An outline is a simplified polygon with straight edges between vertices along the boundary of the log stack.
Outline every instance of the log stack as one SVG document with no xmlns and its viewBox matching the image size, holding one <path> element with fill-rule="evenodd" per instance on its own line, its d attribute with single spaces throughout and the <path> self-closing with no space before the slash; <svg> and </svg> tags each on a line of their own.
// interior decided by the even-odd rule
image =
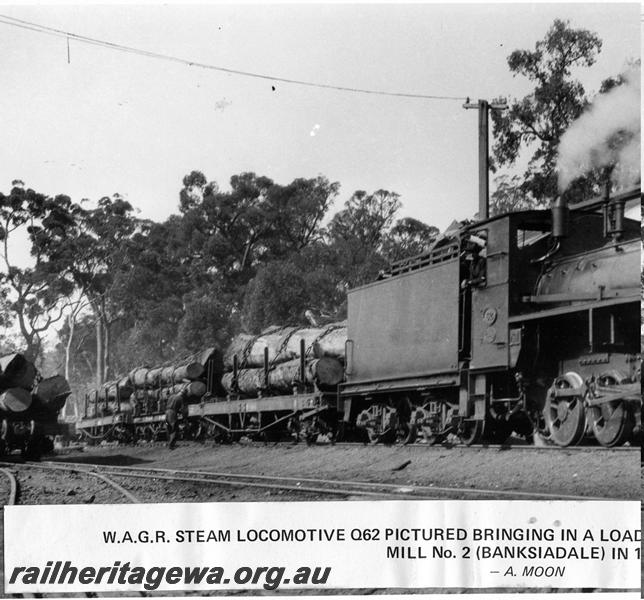
<svg viewBox="0 0 644 600">
<path fill-rule="evenodd" d="M 211 348 L 172 364 L 152 367 L 136 367 L 125 377 L 107 382 L 98 390 L 93 390 L 89 396 L 89 404 L 94 406 L 93 415 L 112 414 L 117 411 L 132 411 L 136 414 L 152 412 L 163 412 L 166 402 L 172 395 L 185 392 L 188 403 L 200 401 L 207 389 L 206 380 L 209 368 L 215 372 L 211 374 L 218 386 L 221 375 L 221 352 L 215 348 Z"/>
<path fill-rule="evenodd" d="M 19 352 L 0 357 L 0 410 L 6 414 L 17 416 L 32 416 L 56 418 L 58 413 L 62 408 L 71 392 L 68 382 L 63 376 L 57 375 L 44 379 L 40 378 L 35 365 Z"/>
<path fill-rule="evenodd" d="M 233 367 L 233 356 L 237 354 L 239 365 L 243 368 L 258 368 L 264 365 L 264 349 L 268 347 L 268 354 L 269 362 L 276 363 L 286 362 L 299 357 L 301 340 L 304 340 L 306 354 L 312 358 L 331 357 L 344 360 L 345 344 L 347 337 L 347 329 L 345 321 L 318 328 L 285 327 L 279 328 L 273 327 L 266 330 L 257 336 L 246 334 L 240 334 L 234 338 L 224 355 L 224 368 L 229 372 Z"/>
<path fill-rule="evenodd" d="M 347 337 L 346 322 L 333 324 L 323 328 L 301 328 L 295 327 L 269 328 L 257 336 L 241 334 L 234 338 L 224 355 L 224 367 L 226 371 L 222 379 L 222 384 L 227 393 L 239 393 L 246 396 L 254 397 L 266 392 L 275 393 L 290 393 L 297 387 L 314 385 L 323 390 L 332 390 L 342 381 L 345 344 Z M 301 368 L 300 357 L 302 339 L 304 343 L 304 353 L 305 357 L 304 380 L 301 382 Z M 234 359 L 236 355 L 238 371 L 236 386 L 234 380 Z M 268 349 L 268 378 L 265 371 L 265 349 Z"/>
<path fill-rule="evenodd" d="M 214 347 L 175 363 L 151 367 L 143 366 L 136 367 L 125 377 L 105 383 L 100 390 L 93 390 L 89 397 L 89 404 L 94 407 L 93 416 L 112 413 L 118 410 L 133 410 L 135 415 L 153 412 L 163 412 L 168 399 L 173 395 L 185 393 L 188 403 L 198 403 L 206 393 L 208 381 L 215 398 L 232 393 L 254 398 L 263 393 L 286 394 L 294 390 L 315 386 L 322 390 L 332 390 L 342 381 L 344 374 L 344 357 L 347 334 L 346 321 L 321 327 L 271 327 L 257 336 L 242 334 L 235 337 L 223 354 Z M 304 376 L 302 381 L 300 354 L 302 339 L 304 343 Z M 234 379 L 233 364 L 236 355 L 238 371 L 236 385 Z M 265 370 L 265 349 L 268 349 L 268 379 Z"/>
</svg>

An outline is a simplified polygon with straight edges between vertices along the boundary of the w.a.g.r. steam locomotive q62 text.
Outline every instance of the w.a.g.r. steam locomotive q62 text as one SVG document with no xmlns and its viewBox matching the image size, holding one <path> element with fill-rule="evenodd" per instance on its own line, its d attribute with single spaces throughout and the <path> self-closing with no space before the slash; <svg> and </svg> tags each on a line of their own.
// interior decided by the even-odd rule
<svg viewBox="0 0 644 600">
<path fill-rule="evenodd" d="M 410 441 L 421 435 L 433 442 L 457 435 L 464 443 L 502 442 L 514 432 L 531 441 L 536 434 L 564 447 L 592 439 L 607 447 L 634 441 L 640 435 L 641 409 L 640 378 L 640 223 L 626 217 L 626 208 L 639 205 L 641 193 L 637 190 L 611 197 L 607 196 L 568 207 L 559 199 L 550 210 L 530 210 L 497 216 L 444 233 L 422 254 L 395 263 L 378 280 L 348 292 L 348 321 L 317 330 L 284 328 L 235 339 L 226 353 L 211 349 L 192 359 L 151 369 L 141 368 L 91 394 L 77 429 L 86 437 L 129 439 L 162 435 L 166 401 L 177 393 L 188 399 L 183 434 L 229 440 L 242 435 L 266 437 L 300 433 L 311 439 L 323 432 L 333 439 L 352 436 L 379 442 Z"/>
</svg>

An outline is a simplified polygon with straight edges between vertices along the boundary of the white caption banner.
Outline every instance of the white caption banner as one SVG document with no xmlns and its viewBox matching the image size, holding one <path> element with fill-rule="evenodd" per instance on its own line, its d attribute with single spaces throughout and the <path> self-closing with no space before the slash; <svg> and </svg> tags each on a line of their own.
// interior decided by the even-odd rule
<svg viewBox="0 0 644 600">
<path fill-rule="evenodd" d="M 524 587 L 640 589 L 640 502 L 415 501 L 373 502 L 305 502 L 120 505 L 6 506 L 5 511 L 5 593 L 244 589 L 463 587 L 474 588 L 511 588 Z"/>
</svg>

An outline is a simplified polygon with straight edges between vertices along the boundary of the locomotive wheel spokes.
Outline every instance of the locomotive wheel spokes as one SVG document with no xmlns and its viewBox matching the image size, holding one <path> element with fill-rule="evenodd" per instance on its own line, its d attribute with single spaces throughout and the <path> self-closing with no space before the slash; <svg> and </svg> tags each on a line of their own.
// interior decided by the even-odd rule
<svg viewBox="0 0 644 600">
<path fill-rule="evenodd" d="M 483 434 L 484 425 L 484 421 L 480 420 L 463 420 L 459 426 L 458 435 L 462 443 L 469 446 L 480 442 Z"/>
<path fill-rule="evenodd" d="M 557 378 L 548 393 L 544 409 L 544 417 L 552 439 L 558 446 L 572 446 L 578 444 L 584 436 L 586 425 L 586 415 L 582 395 L 555 397 L 556 390 L 563 389 L 581 388 L 583 384 L 581 377 L 575 373 L 568 373 Z"/>
<path fill-rule="evenodd" d="M 589 411 L 593 435 L 602 446 L 613 447 L 621 445 L 627 441 L 631 441 L 635 425 L 635 418 L 630 403 L 623 400 L 614 400 L 592 407 Z M 616 371 L 601 374 L 598 379 L 600 385 L 607 387 L 619 386 L 621 382 L 628 381 L 623 374 Z"/>
<path fill-rule="evenodd" d="M 613 447 L 621 445 L 630 439 L 634 428 L 634 420 L 630 409 L 627 403 L 622 400 L 616 400 L 607 402 L 591 408 L 590 414 L 592 429 L 594 436 L 601 445 L 607 447 Z"/>
</svg>

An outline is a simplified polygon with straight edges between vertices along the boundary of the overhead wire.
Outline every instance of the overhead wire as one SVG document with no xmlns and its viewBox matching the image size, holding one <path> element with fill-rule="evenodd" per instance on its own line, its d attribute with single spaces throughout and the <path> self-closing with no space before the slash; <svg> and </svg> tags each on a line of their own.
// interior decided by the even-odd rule
<svg viewBox="0 0 644 600">
<path fill-rule="evenodd" d="M 444 100 L 463 101 L 467 96 L 455 96 L 376 90 L 356 87 L 342 86 L 288 78 L 229 68 L 141 49 L 65 31 L 16 18 L 0 14 L 0 24 L 7 25 L 40 33 L 64 38 L 86 44 L 99 46 L 109 49 L 159 60 L 174 62 L 188 66 L 217 71 L 229 74 L 296 85 L 355 93 L 432 100 Z"/>
</svg>

